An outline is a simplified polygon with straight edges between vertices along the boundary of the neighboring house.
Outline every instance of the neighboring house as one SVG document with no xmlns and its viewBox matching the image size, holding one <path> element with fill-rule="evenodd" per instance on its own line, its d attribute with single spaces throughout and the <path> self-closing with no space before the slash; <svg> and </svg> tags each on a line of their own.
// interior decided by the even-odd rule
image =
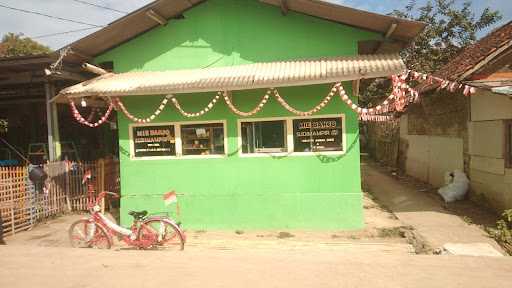
<svg viewBox="0 0 512 288">
<path fill-rule="evenodd" d="M 445 90 L 433 90 L 426 92 L 421 103 L 411 106 L 401 120 L 400 133 L 401 141 L 400 154 L 401 164 L 407 173 L 438 187 L 444 185 L 444 174 L 455 169 L 463 170 L 471 179 L 471 191 L 476 195 L 483 195 L 486 200 L 498 211 L 512 208 L 512 103 L 511 95 L 512 75 L 512 21 L 491 33 L 474 44 L 466 48 L 454 59 L 434 75 L 441 78 L 461 82 L 481 88 L 472 96 L 466 97 L 460 93 L 451 93 Z"/>
<path fill-rule="evenodd" d="M 114 147 L 109 149 L 105 143 L 113 143 L 104 135 L 111 135 L 110 129 L 104 127 L 105 131 L 90 131 L 73 122 L 70 113 L 62 113 L 69 107 L 46 102 L 51 98 L 62 88 L 91 78 L 91 74 L 81 70 L 80 63 L 66 61 L 58 66 L 58 71 L 51 72 L 49 67 L 59 59 L 58 53 L 11 57 L 0 57 L 0 139 L 0 166 L 9 165 L 23 165 L 25 161 L 12 147 L 26 157 L 34 164 L 39 164 L 49 160 L 55 160 L 67 157 L 71 159 L 93 160 L 104 155 L 97 153 L 106 150 L 112 151 Z M 82 144 L 88 147 L 94 146 L 98 149 L 90 151 L 80 150 Z M 82 136 L 81 142 L 71 142 L 78 135 Z M 57 120 L 57 113 L 60 109 L 59 118 Z M 77 147 L 77 149 L 69 149 L 69 147 Z M 59 120 L 62 125 L 58 125 Z"/>
<path fill-rule="evenodd" d="M 153 213 L 167 211 L 161 196 L 167 191 L 176 189 L 181 209 L 181 219 L 188 228 L 199 229 L 318 228 L 361 228 L 364 224 L 363 218 L 359 154 L 358 115 L 337 97 L 312 116 L 298 116 L 288 110 L 272 96 L 264 102 L 260 102 L 269 88 L 277 88 L 282 97 L 295 108 L 308 111 L 324 99 L 335 83 L 341 81 L 352 101 L 356 102 L 357 80 L 362 78 L 383 77 L 401 72 L 405 67 L 397 52 L 425 27 L 422 23 L 380 15 L 319 1 L 297 0 L 281 1 L 229 0 L 189 1 L 181 0 L 155 1 L 70 46 L 76 57 L 88 58 L 98 65 L 109 63 L 114 72 L 63 90 L 60 97 L 118 97 L 135 117 L 154 120 L 150 123 L 133 123 L 134 118 L 118 112 L 118 119 L 121 168 L 121 221 L 125 226 L 132 221 L 127 211 L 146 209 Z M 251 116 L 238 116 L 223 98 L 223 90 L 239 110 L 248 111 L 262 103 L 262 110 Z M 185 117 L 173 106 L 171 97 L 166 105 L 163 96 L 172 94 L 180 103 L 182 109 L 188 112 L 200 112 L 198 117 Z M 164 110 L 150 117 L 162 102 Z M 222 96 L 215 102 L 208 104 L 216 95 Z"/>
</svg>

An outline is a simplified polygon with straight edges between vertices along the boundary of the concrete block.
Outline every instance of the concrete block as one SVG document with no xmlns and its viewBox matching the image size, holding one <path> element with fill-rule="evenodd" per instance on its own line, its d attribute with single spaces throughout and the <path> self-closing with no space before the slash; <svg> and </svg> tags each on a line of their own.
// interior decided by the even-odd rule
<svg viewBox="0 0 512 288">
<path fill-rule="evenodd" d="M 409 143 L 409 147 L 407 152 L 406 165 L 406 173 L 414 177 L 423 181 L 428 182 L 429 164 L 429 157 L 428 136 L 413 135 L 409 135 L 408 138 Z"/>
<path fill-rule="evenodd" d="M 505 175 L 505 160 L 503 159 L 492 158 L 476 156 L 472 156 L 471 158 L 470 167 L 472 169 L 486 172 L 499 175 Z"/>
<path fill-rule="evenodd" d="M 504 182 L 510 184 L 512 184 L 512 169 L 505 169 L 505 173 Z"/>
<path fill-rule="evenodd" d="M 400 116 L 400 137 L 403 138 L 407 138 L 408 136 L 408 116 L 406 113 L 404 116 L 403 114 L 401 118 Z"/>
<path fill-rule="evenodd" d="M 443 251 L 443 254 L 453 255 L 476 256 L 486 256 L 499 257 L 503 255 L 488 243 L 447 243 L 442 247 Z"/>
<path fill-rule="evenodd" d="M 504 128 L 502 120 L 493 121 L 471 122 L 469 126 L 469 154 L 474 155 L 495 158 L 503 158 L 504 144 Z"/>
<path fill-rule="evenodd" d="M 463 160 L 463 140 L 460 138 L 432 136 L 408 135 L 408 149 L 406 159 L 406 173 L 432 185 L 439 187 L 444 185 L 444 176 L 446 172 L 452 171 L 457 169 L 462 171 L 464 163 Z"/>
<path fill-rule="evenodd" d="M 501 119 L 512 119 L 512 101 L 507 96 L 485 91 L 481 91 L 471 97 L 471 115 L 472 121 L 481 121 Z"/>
<path fill-rule="evenodd" d="M 472 191 L 477 194 L 483 194 L 489 201 L 492 206 L 499 212 L 503 210 L 512 208 L 512 185 L 505 182 L 506 176 L 494 174 L 471 169 L 470 174 L 471 181 L 470 183 Z"/>
<path fill-rule="evenodd" d="M 429 171 L 429 183 L 436 187 L 442 187 L 445 183 L 444 176 L 446 172 L 457 170 L 463 171 L 464 167 L 463 156 L 463 141 L 461 138 L 447 137 L 437 137 L 429 137 L 429 164 L 430 162 Z"/>
</svg>

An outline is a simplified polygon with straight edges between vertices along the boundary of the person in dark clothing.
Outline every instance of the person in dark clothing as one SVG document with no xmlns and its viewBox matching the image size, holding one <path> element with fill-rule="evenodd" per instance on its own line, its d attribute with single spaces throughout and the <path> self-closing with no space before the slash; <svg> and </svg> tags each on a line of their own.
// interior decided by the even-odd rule
<svg viewBox="0 0 512 288">
<path fill-rule="evenodd" d="M 3 239 L 3 219 L 2 221 L 1 212 L 0 214 L 0 245 L 6 245 L 5 241 Z"/>
</svg>

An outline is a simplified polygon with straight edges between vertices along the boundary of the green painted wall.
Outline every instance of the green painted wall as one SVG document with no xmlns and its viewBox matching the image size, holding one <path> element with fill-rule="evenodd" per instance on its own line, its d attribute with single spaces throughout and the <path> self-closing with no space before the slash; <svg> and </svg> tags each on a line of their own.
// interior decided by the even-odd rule
<svg viewBox="0 0 512 288">
<path fill-rule="evenodd" d="M 237 151 L 237 117 L 222 102 L 204 116 L 186 120 L 170 105 L 154 122 L 227 120 L 229 156 L 219 159 L 129 160 L 128 119 L 119 115 L 119 138 L 121 163 L 122 201 L 122 225 L 128 225 L 132 221 L 126 213 L 130 210 L 146 209 L 152 212 L 168 211 L 159 195 L 173 189 L 186 195 L 179 198 L 181 213 L 180 219 L 188 229 L 254 229 L 303 228 L 307 229 L 360 228 L 363 224 L 359 157 L 358 122 L 355 114 L 343 104 L 339 98 L 335 98 L 320 114 L 346 114 L 347 154 L 334 156 L 301 156 L 250 158 L 239 158 Z M 173 20 L 166 26 L 154 29 L 98 57 L 95 62 L 113 61 L 116 72 L 137 71 L 152 71 L 234 65 L 246 63 L 357 54 L 357 41 L 378 38 L 377 34 L 292 12 L 283 17 L 278 8 L 251 0 L 210 0 L 186 12 L 184 20 Z M 308 110 L 315 105 L 329 92 L 331 85 L 316 85 L 312 86 L 280 88 L 280 94 L 296 108 Z M 135 97 L 123 100 L 129 111 L 140 117 L 151 114 L 158 105 L 163 96 Z M 252 110 L 266 90 L 247 90 L 233 93 L 234 102 L 240 110 Z M 214 94 L 210 93 L 177 95 L 184 109 L 193 112 L 203 109 Z M 272 99 L 256 117 L 293 116 Z M 350 92 L 350 83 L 344 83 L 345 88 Z"/>
</svg>

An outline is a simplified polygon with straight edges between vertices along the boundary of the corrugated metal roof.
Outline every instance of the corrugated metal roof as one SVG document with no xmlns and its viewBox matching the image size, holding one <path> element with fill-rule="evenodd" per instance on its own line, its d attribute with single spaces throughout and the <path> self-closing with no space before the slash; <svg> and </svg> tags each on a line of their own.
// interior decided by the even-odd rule
<svg viewBox="0 0 512 288">
<path fill-rule="evenodd" d="M 306 0 L 258 0 L 261 2 L 277 6 L 285 5 L 287 9 L 297 12 L 345 24 L 385 34 L 393 23 L 398 25 L 390 37 L 392 39 L 408 42 L 415 38 L 424 28 L 426 24 L 418 21 L 370 12 L 349 7 L 338 4 L 347 1 L 337 1 L 338 3 L 332 1 Z"/>
<path fill-rule="evenodd" d="M 96 96 L 158 95 L 163 94 L 233 90 L 240 90 L 275 87 L 308 85 L 368 78 L 383 77 L 398 73 L 405 69 L 405 64 L 398 55 L 361 55 L 357 56 L 310 60 L 287 61 L 249 64 L 236 66 L 188 70 L 178 70 L 159 72 L 131 72 L 118 74 L 110 73 L 67 88 L 61 91 L 61 95 L 73 97 Z"/>
<path fill-rule="evenodd" d="M 147 5 L 117 20 L 103 28 L 69 45 L 76 54 L 71 54 L 66 58 L 76 61 L 83 61 L 82 57 L 92 58 L 137 36 L 159 25 L 145 14 L 151 9 L 166 19 L 171 19 L 200 4 L 207 0 L 155 0 Z M 289 10 L 352 26 L 385 34 L 392 24 L 397 24 L 395 31 L 390 35 L 390 39 L 406 42 L 410 41 L 423 30 L 426 24 L 421 22 L 364 11 L 344 6 L 338 4 L 315 0 L 287 0 L 286 4 Z M 258 0 L 264 3 L 277 6 L 281 5 L 282 0 Z M 398 45 L 395 54 L 402 45 Z"/>
</svg>

